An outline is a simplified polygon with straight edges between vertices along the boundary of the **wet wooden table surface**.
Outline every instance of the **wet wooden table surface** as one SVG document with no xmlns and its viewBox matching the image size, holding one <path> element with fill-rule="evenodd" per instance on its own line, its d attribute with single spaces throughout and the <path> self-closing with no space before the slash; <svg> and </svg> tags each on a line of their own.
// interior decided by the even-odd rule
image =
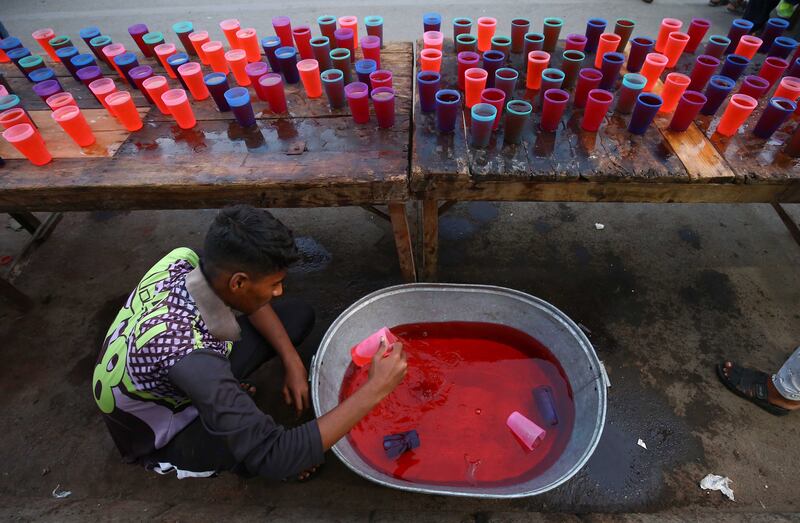
<svg viewBox="0 0 800 523">
<path fill-rule="evenodd" d="M 147 209 L 214 208 L 235 203 L 247 203 L 260 207 L 311 207 L 363 205 L 385 217 L 371 205 L 388 204 L 402 270 L 406 280 L 416 279 L 405 208 L 408 197 L 408 154 L 411 118 L 412 43 L 388 43 L 382 51 L 382 68 L 392 70 L 396 92 L 396 125 L 390 130 L 379 129 L 373 115 L 370 124 L 354 125 L 348 109 L 330 110 L 326 97 L 308 99 L 301 84 L 286 86 L 289 114 L 275 114 L 250 91 L 258 121 L 255 127 L 241 128 L 230 112 L 220 113 L 212 99 L 191 102 L 198 123 L 194 129 L 181 130 L 171 117 L 160 112 L 103 65 L 104 72 L 116 80 L 118 89 L 131 90 L 145 122 L 143 129 L 129 134 L 105 111 L 89 90 L 70 76 L 63 65 L 50 63 L 64 87 L 74 95 L 98 138 L 95 145 L 82 149 L 75 145 L 51 119 L 46 105 L 32 90 L 31 85 L 13 64 L 2 64 L 2 71 L 38 124 L 55 160 L 42 168 L 32 165 L 1 139 L 0 154 L 7 162 L 0 170 L 0 211 L 70 211 L 104 209 Z M 153 66 L 157 74 L 164 74 L 159 62 L 139 56 L 139 63 Z M 182 87 L 177 80 L 169 80 L 171 87 Z"/>
<path fill-rule="evenodd" d="M 487 149 L 474 149 L 469 144 L 469 110 L 460 113 L 455 133 L 443 134 L 436 130 L 434 113 L 422 113 L 416 94 L 413 108 L 414 128 L 412 144 L 410 186 L 412 196 L 423 200 L 422 277 L 435 280 L 438 252 L 438 217 L 452 202 L 476 200 L 495 201 L 650 202 L 800 202 L 800 161 L 781 152 L 782 144 L 798 124 L 791 120 L 767 142 L 754 137 L 750 131 L 761 111 L 757 109 L 740 132 L 729 139 L 713 134 L 718 118 L 701 117 L 683 134 L 667 130 L 671 116 L 659 116 L 643 136 L 634 136 L 627 131 L 629 115 L 609 113 L 598 132 L 590 133 L 579 129 L 583 111 L 569 106 L 556 133 L 539 132 L 538 92 L 525 89 L 525 70 L 521 53 L 511 55 L 510 65 L 520 72 L 515 98 L 531 101 L 535 106 L 531 123 L 518 146 L 503 143 L 503 124 L 494 134 Z M 443 88 L 457 88 L 455 54 L 452 41 L 446 38 L 442 68 Z M 686 54 L 673 71 L 688 72 L 697 56 Z M 559 42 L 556 52 L 551 53 L 551 67 L 560 68 L 563 42 Z M 746 74 L 755 74 L 763 61 L 763 54 L 753 60 Z M 592 67 L 594 56 L 588 55 L 582 67 Z"/>
</svg>

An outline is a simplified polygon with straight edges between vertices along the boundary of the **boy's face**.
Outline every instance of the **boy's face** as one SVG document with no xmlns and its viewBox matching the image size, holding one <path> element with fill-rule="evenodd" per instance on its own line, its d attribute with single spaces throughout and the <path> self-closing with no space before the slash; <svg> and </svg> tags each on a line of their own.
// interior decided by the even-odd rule
<svg viewBox="0 0 800 523">
<path fill-rule="evenodd" d="M 240 272 L 232 275 L 229 280 L 227 301 L 229 306 L 246 314 L 251 314 L 270 302 L 273 298 L 281 296 L 283 292 L 283 281 L 288 271 L 279 272 L 259 277 L 253 277 L 245 273 Z"/>
</svg>

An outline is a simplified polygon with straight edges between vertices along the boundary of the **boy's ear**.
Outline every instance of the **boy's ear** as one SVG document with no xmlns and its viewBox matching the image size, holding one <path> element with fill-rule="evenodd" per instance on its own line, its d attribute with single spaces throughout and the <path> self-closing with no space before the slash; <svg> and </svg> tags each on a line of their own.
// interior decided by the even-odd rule
<svg viewBox="0 0 800 523">
<path fill-rule="evenodd" d="M 248 275 L 242 272 L 238 272 L 231 275 L 229 282 L 229 286 L 231 291 L 235 292 L 241 289 L 244 285 L 249 279 Z"/>
</svg>

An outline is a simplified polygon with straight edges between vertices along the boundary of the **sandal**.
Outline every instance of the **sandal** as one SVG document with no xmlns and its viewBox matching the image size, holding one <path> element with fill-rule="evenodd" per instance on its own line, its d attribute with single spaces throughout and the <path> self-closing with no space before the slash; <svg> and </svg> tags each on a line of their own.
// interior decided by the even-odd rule
<svg viewBox="0 0 800 523">
<path fill-rule="evenodd" d="M 717 375 L 722 383 L 733 393 L 751 402 L 766 411 L 776 416 L 783 416 L 789 414 L 790 410 L 784 408 L 773 404 L 768 401 L 768 388 L 767 383 L 770 378 L 766 373 L 759 371 L 738 366 L 733 361 L 728 375 L 725 374 L 725 362 L 716 365 Z"/>
<path fill-rule="evenodd" d="M 319 473 L 323 466 L 323 464 L 319 465 L 311 468 L 298 474 L 298 475 L 293 478 L 285 478 L 281 481 L 288 482 L 305 483 L 315 478 Z"/>
<path fill-rule="evenodd" d="M 729 0 L 709 0 L 709 5 L 713 7 L 724 5 L 727 5 L 729 2 Z"/>
<path fill-rule="evenodd" d="M 241 381 L 240 384 L 240 388 L 244 391 L 251 397 L 255 397 L 255 395 L 257 391 L 256 387 L 252 383 L 245 381 Z"/>
</svg>

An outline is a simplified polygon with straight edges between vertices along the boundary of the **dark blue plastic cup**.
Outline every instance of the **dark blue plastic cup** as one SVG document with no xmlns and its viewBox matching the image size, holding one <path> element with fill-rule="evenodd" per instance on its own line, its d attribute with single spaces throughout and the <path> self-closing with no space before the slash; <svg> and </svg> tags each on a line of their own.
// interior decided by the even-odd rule
<svg viewBox="0 0 800 523">
<path fill-rule="evenodd" d="M 420 103 L 420 107 L 423 112 L 429 113 L 436 110 L 436 94 L 440 89 L 441 75 L 434 71 L 420 71 L 417 75 L 417 81 Z"/>
<path fill-rule="evenodd" d="M 786 59 L 798 46 L 798 42 L 793 38 L 785 36 L 780 36 L 775 38 L 768 52 L 768 56 L 775 56 Z"/>
<path fill-rule="evenodd" d="M 628 72 L 635 73 L 640 71 L 647 55 L 653 51 L 656 42 L 652 38 L 636 37 L 630 40 L 630 48 L 627 66 Z"/>
<path fill-rule="evenodd" d="M 754 25 L 751 21 L 742 18 L 733 20 L 727 37 L 730 39 L 730 43 L 725 53 L 732 53 L 738 45 L 739 41 L 742 36 L 751 32 Z"/>
<path fill-rule="evenodd" d="M 736 85 L 735 81 L 728 77 L 719 75 L 715 75 L 711 77 L 705 92 L 707 100 L 700 112 L 704 115 L 711 116 L 715 115 L 719 108 Z"/>
<path fill-rule="evenodd" d="M 753 134 L 758 137 L 764 139 L 768 139 L 784 124 L 797 108 L 796 103 L 786 98 L 772 98 L 753 129 Z"/>
<path fill-rule="evenodd" d="M 455 130 L 458 114 L 461 108 L 461 95 L 457 90 L 445 89 L 437 92 L 435 96 L 437 129 L 441 132 L 446 134 Z"/>
<path fill-rule="evenodd" d="M 601 34 L 604 33 L 607 26 L 607 20 L 600 18 L 592 18 L 587 21 L 587 25 L 585 35 L 588 38 L 584 50 L 587 55 L 595 52 L 597 48 L 599 40 Z"/>
<path fill-rule="evenodd" d="M 785 30 L 789 28 L 789 21 L 782 18 L 770 18 L 766 23 L 760 37 L 762 40 L 762 44 L 759 49 L 759 53 L 764 53 L 769 50 L 775 38 L 782 35 Z"/>
<path fill-rule="evenodd" d="M 638 96 L 629 124 L 628 129 L 632 134 L 639 135 L 643 135 L 651 124 L 663 103 L 662 98 L 654 93 L 642 93 Z"/>
<path fill-rule="evenodd" d="M 721 69 L 719 75 L 727 77 L 735 81 L 737 81 L 749 65 L 750 60 L 743 56 L 732 54 L 726 57 Z"/>
</svg>

